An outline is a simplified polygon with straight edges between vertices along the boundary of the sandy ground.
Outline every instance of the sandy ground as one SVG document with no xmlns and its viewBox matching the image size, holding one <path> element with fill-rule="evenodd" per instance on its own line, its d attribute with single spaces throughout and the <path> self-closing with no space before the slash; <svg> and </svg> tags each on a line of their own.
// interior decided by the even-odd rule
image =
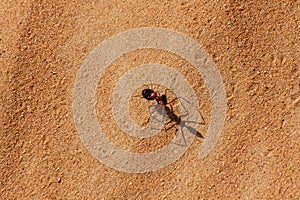
<svg viewBox="0 0 300 200">
<path fill-rule="evenodd" d="M 299 65 L 300 5 L 299 1 L 211 1 L 77 1 L 20 1 L 16 2 L 1 0 L 1 49 L 1 119 L 0 150 L 1 154 L 0 173 L 0 199 L 300 199 L 300 70 Z M 225 123 L 221 137 L 211 153 L 202 160 L 197 160 L 197 154 L 202 142 L 201 138 L 196 138 L 187 152 L 177 161 L 157 171 L 137 174 L 121 172 L 108 167 L 94 158 L 80 140 L 74 122 L 72 110 L 72 93 L 77 72 L 89 52 L 104 40 L 117 33 L 139 27 L 157 27 L 173 29 L 186 34 L 203 46 L 214 61 L 222 76 L 226 92 L 227 102 L 227 110 Z M 171 140 L 174 130 L 170 129 L 151 139 L 141 141 L 130 137 L 116 129 L 110 111 L 111 107 L 109 95 L 118 77 L 123 73 L 137 65 L 153 61 L 166 64 L 181 71 L 190 81 L 202 79 L 198 75 L 191 73 L 191 65 L 168 53 L 149 49 L 130 53 L 120 58 L 105 71 L 105 79 L 101 79 L 97 91 L 97 110 L 104 107 L 108 114 L 97 113 L 98 120 L 104 122 L 107 136 L 115 145 L 133 152 L 148 152 L 156 150 Z M 211 105 L 205 82 L 199 81 L 199 85 L 195 85 L 197 97 L 201 100 L 201 111 L 208 122 Z M 130 108 L 132 116 L 142 125 L 147 119 L 147 112 L 143 109 L 149 104 L 133 98 Z M 119 65 L 127 66 L 118 72 Z M 203 127 L 204 138 L 207 127 Z"/>
</svg>

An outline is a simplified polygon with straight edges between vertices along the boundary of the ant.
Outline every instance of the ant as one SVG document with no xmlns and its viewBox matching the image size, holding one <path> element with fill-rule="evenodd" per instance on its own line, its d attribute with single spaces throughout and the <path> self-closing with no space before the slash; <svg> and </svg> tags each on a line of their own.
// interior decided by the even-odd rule
<svg viewBox="0 0 300 200">
<path fill-rule="evenodd" d="M 147 88 L 148 89 L 143 89 L 142 94 L 143 97 L 148 100 L 156 100 L 157 104 L 159 104 L 163 106 L 164 107 L 166 107 L 166 105 L 171 103 L 176 100 L 177 99 L 175 99 L 168 103 L 167 101 L 166 92 L 168 89 L 165 90 L 165 94 L 160 96 L 160 94 L 159 93 L 154 91 L 154 90 Z"/>
<path fill-rule="evenodd" d="M 160 95 L 159 92 L 155 92 L 154 90 L 147 88 L 142 90 L 142 94 L 143 98 L 144 98 L 149 101 L 156 100 L 157 104 L 158 105 L 162 106 L 166 111 L 167 107 L 166 105 L 171 103 L 176 100 L 177 99 L 175 99 L 168 103 L 167 99 L 166 92 L 168 89 L 165 90 L 165 94 L 164 95 Z M 148 107 L 149 111 L 150 114 L 150 107 L 154 106 L 156 105 L 152 105 Z M 150 118 L 148 118 L 148 122 L 147 123 L 149 122 Z"/>
<path fill-rule="evenodd" d="M 161 95 L 153 90 L 148 88 L 142 90 L 142 97 L 149 101 L 154 100 L 156 100 L 157 104 L 162 106 L 165 110 L 170 120 L 167 124 L 173 121 L 175 123 L 174 125 L 169 128 L 171 128 L 175 125 L 180 125 L 180 124 L 187 128 L 190 132 L 198 137 L 203 138 L 202 134 L 200 133 L 194 128 L 185 124 L 188 122 L 196 123 L 198 122 L 186 121 L 182 121 L 181 118 L 174 113 L 172 106 L 171 105 L 171 109 L 165 105 L 170 104 L 176 100 L 178 98 L 176 98 L 169 102 L 167 100 L 166 91 L 170 89 L 166 89 L 165 91 L 165 94 Z M 203 117 L 200 112 L 200 114 L 204 123 L 199 123 L 201 124 L 205 124 L 204 118 Z M 150 119 L 149 117 L 148 121 L 148 123 Z M 149 109 L 151 107 L 150 105 Z"/>
</svg>

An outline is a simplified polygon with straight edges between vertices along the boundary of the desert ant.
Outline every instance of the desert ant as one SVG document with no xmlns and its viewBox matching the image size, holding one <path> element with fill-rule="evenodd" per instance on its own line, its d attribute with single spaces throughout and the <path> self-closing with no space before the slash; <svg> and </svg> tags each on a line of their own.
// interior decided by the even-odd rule
<svg viewBox="0 0 300 200">
<path fill-rule="evenodd" d="M 172 106 L 171 105 L 171 109 L 166 105 L 169 104 L 170 104 L 176 100 L 178 98 L 176 98 L 169 102 L 167 101 L 167 97 L 166 92 L 170 89 L 166 89 L 165 92 L 165 94 L 161 95 L 153 90 L 148 88 L 142 90 L 142 97 L 149 101 L 154 100 L 156 100 L 157 104 L 162 106 L 165 110 L 170 120 L 167 124 L 168 124 L 173 121 L 175 124 L 169 128 L 169 129 L 173 127 L 175 125 L 181 125 L 182 127 L 186 127 L 190 132 L 198 137 L 203 138 L 202 134 L 199 132 L 194 128 L 186 124 L 186 123 L 190 122 L 191 123 L 197 123 L 199 122 L 187 121 L 182 121 L 181 119 L 181 115 L 180 117 L 174 113 Z M 202 117 L 203 123 L 198 123 L 201 124 L 205 124 L 205 122 L 203 117 L 200 112 L 200 116 Z M 151 108 L 149 107 L 154 106 L 152 105 L 148 107 Z M 148 121 L 148 123 L 150 119 L 149 117 Z M 165 131 L 167 130 L 165 127 Z"/>
<path fill-rule="evenodd" d="M 174 99 L 170 102 L 168 104 L 167 100 L 166 91 L 170 89 L 166 89 L 165 92 L 165 94 L 160 96 L 160 94 L 159 93 L 154 91 L 154 90 L 147 88 L 148 89 L 143 89 L 142 94 L 143 98 L 144 98 L 148 100 L 156 100 L 157 104 L 162 105 L 160 106 L 166 107 L 166 105 L 171 103 L 177 99 Z"/>
</svg>

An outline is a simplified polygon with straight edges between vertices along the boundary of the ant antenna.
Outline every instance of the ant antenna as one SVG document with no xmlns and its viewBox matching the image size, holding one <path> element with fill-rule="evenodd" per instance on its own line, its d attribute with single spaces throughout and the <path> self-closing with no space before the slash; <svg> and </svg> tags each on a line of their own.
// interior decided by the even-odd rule
<svg viewBox="0 0 300 200">
<path fill-rule="evenodd" d="M 143 96 L 139 95 L 135 95 L 130 97 L 136 97 L 145 98 Z M 145 87 L 146 86 L 148 90 L 149 88 L 150 87 L 146 84 L 143 84 L 142 87 Z M 151 83 L 150 82 L 150 84 L 151 84 Z"/>
</svg>

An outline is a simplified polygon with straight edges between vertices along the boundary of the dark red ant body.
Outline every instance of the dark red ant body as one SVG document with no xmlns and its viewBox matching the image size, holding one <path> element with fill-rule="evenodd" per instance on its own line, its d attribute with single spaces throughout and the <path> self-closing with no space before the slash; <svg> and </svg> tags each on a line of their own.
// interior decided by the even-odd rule
<svg viewBox="0 0 300 200">
<path fill-rule="evenodd" d="M 143 89 L 142 94 L 145 99 L 149 100 L 153 100 L 158 96 L 159 96 L 156 91 L 155 93 L 152 89 L 150 89 L 146 88 L 148 89 Z"/>
<path fill-rule="evenodd" d="M 161 97 L 159 93 L 154 91 L 155 90 L 150 89 L 146 88 L 148 89 L 144 89 L 142 92 L 143 97 L 148 100 L 156 100 L 157 104 L 159 104 L 163 106 L 167 105 L 168 104 L 166 95 L 161 95 Z"/>
</svg>

